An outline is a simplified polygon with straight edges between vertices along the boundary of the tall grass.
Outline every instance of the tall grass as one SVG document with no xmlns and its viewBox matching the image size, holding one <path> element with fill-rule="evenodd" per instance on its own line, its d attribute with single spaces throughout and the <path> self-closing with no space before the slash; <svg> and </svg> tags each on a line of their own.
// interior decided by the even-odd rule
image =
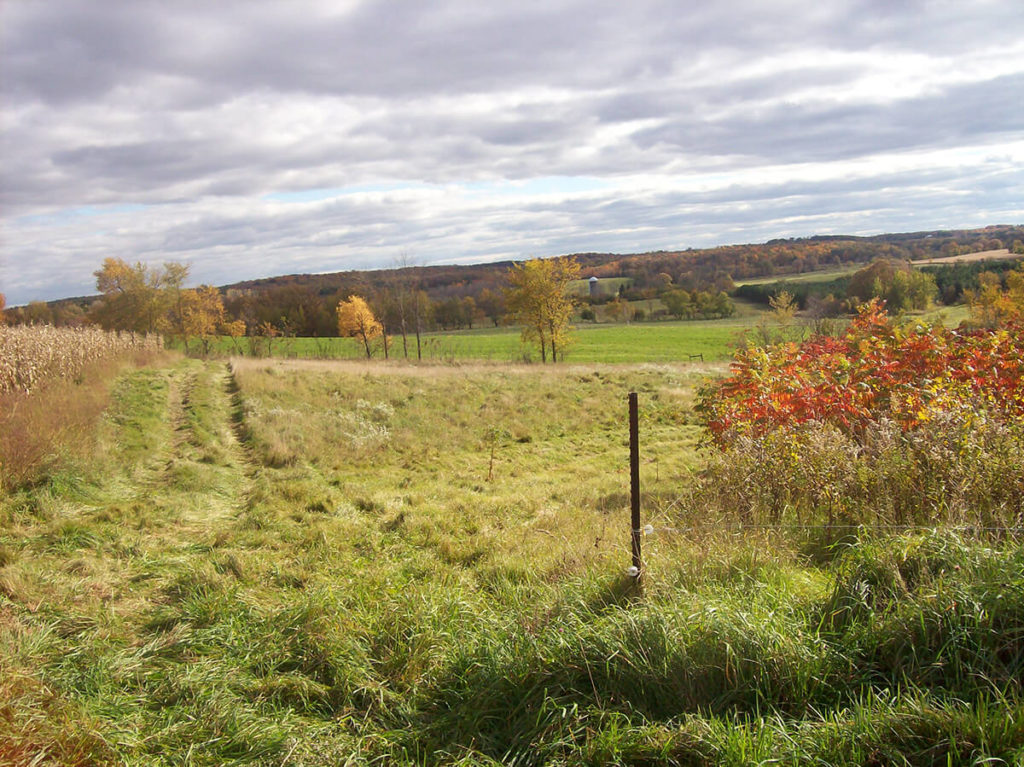
<svg viewBox="0 0 1024 767">
<path fill-rule="evenodd" d="M 645 539 L 647 582 L 642 594 L 624 571 L 629 561 L 622 418 L 627 388 L 642 391 L 644 509 L 676 496 L 692 470 L 699 431 L 691 407 L 697 376 L 685 367 L 380 367 L 323 363 L 239 362 L 230 380 L 222 364 L 193 361 L 127 374 L 116 387 L 104 430 L 107 475 L 82 477 L 89 495 L 52 488 L 26 491 L 0 535 L 0 760 L 73 764 L 758 764 L 883 764 L 1016 763 L 1024 756 L 1024 553 L 1019 545 L 947 531 L 875 536 L 861 531 L 829 545 L 780 531 L 739 536 L 721 527 L 683 536 L 658 529 Z"/>
<path fill-rule="evenodd" d="M 724 448 L 709 450 L 704 468 L 683 495 L 682 507 L 701 510 L 700 524 L 715 520 L 748 524 L 901 525 L 949 525 L 976 528 L 1024 528 L 1024 428 L 1017 422 L 1002 423 L 973 418 L 964 420 L 949 412 L 907 431 L 886 419 L 868 426 L 861 434 L 854 435 L 827 424 L 812 422 L 762 435 L 740 435 Z"/>
<path fill-rule="evenodd" d="M 113 379 L 128 365 L 143 365 L 153 362 L 161 352 L 146 350 L 121 352 L 120 356 L 103 357 L 82 365 L 73 376 L 55 375 L 37 380 L 30 392 L 19 389 L 0 392 L 0 495 L 44 480 L 62 465 L 85 456 L 95 449 L 95 429 L 108 403 Z"/>
</svg>

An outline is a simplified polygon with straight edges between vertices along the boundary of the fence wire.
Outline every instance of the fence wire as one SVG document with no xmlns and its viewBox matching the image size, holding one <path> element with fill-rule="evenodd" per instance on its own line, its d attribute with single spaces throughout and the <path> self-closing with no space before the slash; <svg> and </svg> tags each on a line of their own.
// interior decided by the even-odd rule
<svg viewBox="0 0 1024 767">
<path fill-rule="evenodd" d="M 711 525 L 697 525 L 680 527 L 647 525 L 634 531 L 646 535 L 662 532 L 678 534 L 705 532 L 712 530 L 823 530 L 831 531 L 840 530 L 855 530 L 868 532 L 874 530 L 924 531 L 939 532 L 991 532 L 1024 533 L 1024 527 L 983 526 L 975 525 L 907 525 L 885 524 L 766 524 L 744 523 L 715 523 Z"/>
</svg>

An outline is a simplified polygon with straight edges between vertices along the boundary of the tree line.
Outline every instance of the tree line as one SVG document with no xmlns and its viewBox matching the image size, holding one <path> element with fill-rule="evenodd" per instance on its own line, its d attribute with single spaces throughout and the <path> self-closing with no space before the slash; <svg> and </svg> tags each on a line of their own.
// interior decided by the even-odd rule
<svg viewBox="0 0 1024 767">
<path fill-rule="evenodd" d="M 273 339 L 301 331 L 312 320 L 324 336 L 353 337 L 360 343 L 368 359 L 380 351 L 384 357 L 423 358 L 423 333 L 447 324 L 458 326 L 484 322 L 520 324 L 524 343 L 538 343 L 542 361 L 559 359 L 567 342 L 570 321 L 578 301 L 569 289 L 569 282 L 578 278 L 580 266 L 573 258 L 536 259 L 508 268 L 505 287 L 499 290 L 484 289 L 477 301 L 470 296 L 433 301 L 412 279 L 393 279 L 369 298 L 353 293 L 335 301 L 331 326 L 322 325 L 321 309 L 323 300 L 296 303 L 294 321 L 283 315 L 279 324 L 262 317 L 255 293 L 233 294 L 207 284 L 188 289 L 189 265 L 169 261 L 159 267 L 110 257 L 94 273 L 99 296 L 87 308 L 69 312 L 63 324 L 96 324 L 106 329 L 145 334 L 158 333 L 179 341 L 188 350 L 209 354 L 218 337 L 229 336 L 240 352 L 239 339 L 248 338 L 250 352 L 268 351 Z M 18 321 L 54 324 L 55 314 L 47 304 L 36 303 L 22 308 Z M 0 323 L 6 319 L 4 295 L 0 293 Z"/>
<path fill-rule="evenodd" d="M 733 308 L 730 295 L 765 303 L 782 288 L 794 296 L 800 308 L 806 311 L 810 303 L 828 306 L 830 311 L 848 311 L 850 298 L 848 277 L 829 284 L 796 282 L 770 286 L 745 285 L 737 288 L 734 280 L 776 275 L 781 278 L 824 267 L 883 259 L 894 262 L 1004 248 L 1024 252 L 1024 227 L 1000 226 L 975 230 L 923 232 L 866 237 L 828 236 L 773 240 L 768 243 L 630 255 L 587 253 L 571 257 L 584 276 L 620 277 L 621 287 L 612 293 L 581 294 L 574 298 L 582 320 L 628 321 L 659 318 L 698 319 L 729 316 Z M 241 338 L 271 339 L 278 336 L 327 337 L 338 335 L 336 306 L 351 295 L 363 296 L 383 326 L 401 336 L 403 355 L 415 333 L 501 325 L 510 314 L 506 289 L 511 263 L 419 267 L 403 258 L 393 269 L 313 275 L 293 275 L 236 283 L 220 289 L 223 320 L 209 290 L 205 294 L 205 310 L 198 304 L 199 294 L 188 294 L 172 313 L 150 305 L 143 326 L 152 327 L 154 317 L 162 317 L 161 330 L 200 343 L 211 323 L 228 330 L 227 322 L 242 322 L 245 328 Z M 128 297 L 113 300 L 111 295 L 30 304 L 5 310 L 8 322 L 65 325 L 117 323 L 116 311 L 130 311 L 130 303 L 163 283 L 176 295 L 185 289 L 175 270 L 184 266 L 146 267 L 113 259 L 121 264 L 113 271 L 126 278 Z M 964 291 L 977 288 L 977 273 L 965 276 L 963 264 L 929 267 L 921 271 L 934 274 L 939 298 L 949 304 L 961 299 Z M 888 301 L 903 295 L 919 295 L 922 285 L 898 285 Z M 186 324 L 186 318 L 202 318 Z"/>
</svg>

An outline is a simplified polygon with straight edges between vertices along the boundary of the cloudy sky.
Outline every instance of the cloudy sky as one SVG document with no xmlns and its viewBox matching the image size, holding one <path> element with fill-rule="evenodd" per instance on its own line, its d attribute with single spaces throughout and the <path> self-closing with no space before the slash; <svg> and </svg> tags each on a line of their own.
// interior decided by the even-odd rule
<svg viewBox="0 0 1024 767">
<path fill-rule="evenodd" d="M 1024 222 L 1024 8 L 1019 0 L 857 0 L 673 2 L 650 0 L 449 0 L 318 0 L 282 2 L 185 0 L 1 0 L 0 5 L 0 288 L 11 304 L 94 292 L 92 273 L 107 255 L 148 262 L 190 262 L 194 282 L 220 283 L 276 274 L 388 266 L 403 256 L 419 263 L 470 262 L 591 251 L 631 252 L 745 242 L 819 233 L 872 233 Z"/>
</svg>

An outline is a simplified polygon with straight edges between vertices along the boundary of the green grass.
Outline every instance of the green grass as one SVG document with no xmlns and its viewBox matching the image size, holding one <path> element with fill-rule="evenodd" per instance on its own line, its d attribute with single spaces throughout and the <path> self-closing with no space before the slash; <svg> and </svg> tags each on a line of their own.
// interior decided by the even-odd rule
<svg viewBox="0 0 1024 767">
<path fill-rule="evenodd" d="M 864 263 L 833 268 L 790 274 L 780 274 L 739 280 L 734 283 L 738 286 L 747 285 L 761 285 L 779 283 L 826 283 L 844 277 L 849 277 L 869 264 Z M 913 262 L 913 265 L 919 267 L 931 265 L 929 261 Z"/>
<path fill-rule="evenodd" d="M 780 274 L 739 280 L 734 283 L 738 286 L 747 285 L 761 285 L 779 283 L 804 283 L 829 282 L 839 278 L 849 276 L 863 268 L 867 264 L 855 264 L 849 266 L 790 274 Z"/>
<path fill-rule="evenodd" d="M 624 286 L 628 286 L 633 282 L 633 278 L 618 277 L 620 278 L 611 277 L 613 278 L 598 278 L 598 286 L 597 295 L 602 296 L 613 296 L 617 295 L 620 288 Z M 584 296 L 590 294 L 590 286 L 589 277 L 584 279 L 576 280 L 571 281 L 568 286 L 568 290 L 573 293 Z"/>
<path fill-rule="evenodd" d="M 919 316 L 925 321 L 931 323 L 940 323 L 946 327 L 955 328 L 970 318 L 970 309 L 968 305 L 964 304 L 950 306 L 936 306 L 920 314 L 915 313 L 908 315 L 911 318 Z"/>
<path fill-rule="evenodd" d="M 736 317 L 724 320 L 637 322 L 626 324 L 577 322 L 565 360 L 570 363 L 652 363 L 688 361 L 691 355 L 703 355 L 705 361 L 721 361 L 731 358 L 740 335 L 754 325 L 764 312 L 740 301 Z M 422 338 L 422 358 L 427 361 L 466 362 L 480 361 L 503 362 L 539 361 L 539 353 L 533 346 L 522 343 L 517 327 L 481 327 L 469 330 L 424 334 Z M 323 359 L 365 359 L 363 348 L 354 338 L 283 338 L 274 340 L 270 350 L 272 357 Z M 248 346 L 243 338 L 240 344 L 223 337 L 214 347 L 219 354 L 248 354 Z M 391 342 L 390 354 L 392 358 L 404 358 L 401 337 L 394 337 Z M 412 359 L 416 354 L 415 337 L 409 336 L 409 352 Z M 652 301 L 641 301 L 634 304 L 646 310 Z M 375 360 L 383 356 L 379 347 L 375 353 Z"/>
<path fill-rule="evenodd" d="M 745 318 L 738 320 L 612 324 L 578 324 L 564 360 L 573 364 L 667 362 L 688 361 L 691 355 L 703 354 L 705 361 L 719 361 L 731 358 L 739 335 L 750 321 Z M 530 346 L 524 346 L 517 329 L 498 329 L 490 331 L 439 334 L 428 337 L 425 356 L 430 359 L 453 360 L 478 360 L 504 362 L 530 360 L 539 361 L 539 353 Z"/>
<path fill-rule="evenodd" d="M 826 548 L 809 535 L 670 531 L 689 510 L 677 507 L 699 461 L 700 430 L 692 412 L 694 387 L 718 368 L 668 364 L 388 366 L 326 361 L 244 360 L 230 374 L 224 363 L 190 360 L 123 376 L 88 465 L 67 468 L 46 484 L 0 498 L 0 763 L 176 765 L 463 764 L 900 764 L 1019 763 L 1024 754 L 1024 549 L 1010 541 L 978 541 L 941 531 L 875 538 L 867 534 Z M 647 579 L 644 594 L 629 580 L 625 393 L 640 391 L 643 498 Z"/>
</svg>

